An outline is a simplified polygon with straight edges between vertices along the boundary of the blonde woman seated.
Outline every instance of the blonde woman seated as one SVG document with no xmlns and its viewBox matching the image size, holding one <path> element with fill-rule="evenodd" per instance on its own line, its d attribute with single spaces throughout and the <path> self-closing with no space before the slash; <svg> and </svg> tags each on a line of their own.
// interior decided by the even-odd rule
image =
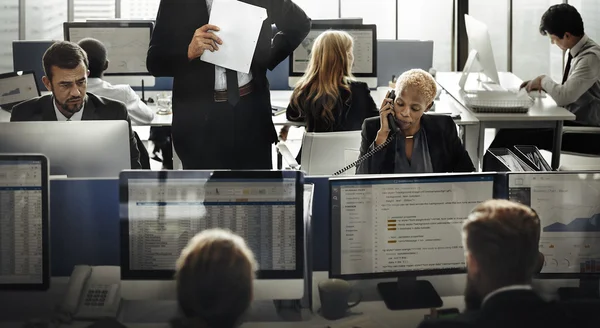
<svg viewBox="0 0 600 328">
<path fill-rule="evenodd" d="M 242 317 L 250 306 L 253 296 L 253 280 L 257 265 L 252 252 L 241 237 L 226 230 L 218 229 L 210 229 L 199 233 L 193 238 L 182 252 L 177 262 L 176 267 L 177 296 L 180 309 L 184 317 L 174 320 L 171 325 L 175 328 L 233 328 L 239 326 L 242 322 Z"/>
<path fill-rule="evenodd" d="M 368 87 L 366 83 L 355 81 L 351 73 L 353 62 L 353 39 L 347 32 L 331 30 L 320 34 L 315 40 L 306 72 L 294 89 L 286 114 L 288 120 L 306 122 L 306 132 L 356 131 L 361 129 L 361 125 L 366 118 L 377 116 L 378 112 L 376 105 L 372 98 Z M 282 139 L 286 140 L 288 127 L 284 127 L 281 134 Z"/>
<path fill-rule="evenodd" d="M 433 105 L 437 89 L 436 82 L 430 74 L 420 69 L 415 69 L 404 72 L 397 80 L 395 93 L 398 96 L 394 99 L 389 98 L 389 92 L 382 104 L 379 117 L 366 119 L 362 127 L 361 157 L 386 141 L 389 138 L 393 139 L 386 147 L 357 166 L 357 174 L 418 173 L 465 172 L 475 171 L 473 164 L 458 136 L 456 126 L 451 117 L 442 115 L 424 115 Z M 388 114 L 392 114 L 400 131 L 395 134 L 389 129 Z"/>
</svg>

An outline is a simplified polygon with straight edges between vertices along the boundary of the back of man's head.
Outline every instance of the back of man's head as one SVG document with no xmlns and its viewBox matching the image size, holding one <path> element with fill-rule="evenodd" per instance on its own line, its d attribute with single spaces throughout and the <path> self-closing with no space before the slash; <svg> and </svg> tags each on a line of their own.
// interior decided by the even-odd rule
<svg viewBox="0 0 600 328">
<path fill-rule="evenodd" d="M 476 262 L 477 275 L 481 278 L 486 286 L 480 286 L 490 292 L 499 288 L 511 285 L 531 283 L 533 275 L 538 268 L 539 256 L 540 221 L 536 212 L 525 205 L 505 200 L 489 200 L 476 207 L 471 213 L 463 225 L 463 244 L 468 257 Z"/>
<path fill-rule="evenodd" d="M 201 232 L 191 239 L 187 246 L 183 249 L 181 255 L 176 264 L 177 271 L 176 275 L 179 306 L 186 318 L 183 320 L 195 327 L 217 327 L 230 328 L 237 327 L 241 322 L 242 317 L 250 305 L 252 298 L 254 273 L 258 268 L 253 254 L 243 239 L 229 231 L 218 229 L 210 229 Z"/>
<path fill-rule="evenodd" d="M 542 35 L 550 34 L 562 39 L 567 32 L 576 37 L 582 37 L 584 34 L 584 24 L 581 16 L 575 7 L 565 3 L 553 5 L 542 15 L 539 30 Z"/>
<path fill-rule="evenodd" d="M 81 48 L 86 52 L 89 62 L 89 67 L 90 73 L 89 77 L 96 78 L 102 77 L 103 73 L 107 67 L 107 52 L 106 48 L 102 42 L 96 39 L 90 38 L 84 38 L 78 43 Z"/>
</svg>

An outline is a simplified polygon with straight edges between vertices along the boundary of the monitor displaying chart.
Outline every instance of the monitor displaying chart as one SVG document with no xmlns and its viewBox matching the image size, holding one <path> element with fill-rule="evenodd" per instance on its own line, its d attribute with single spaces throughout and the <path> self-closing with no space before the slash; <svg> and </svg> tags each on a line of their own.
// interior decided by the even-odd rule
<svg viewBox="0 0 600 328">
<path fill-rule="evenodd" d="M 116 22 L 96 23 L 65 23 L 65 40 L 71 41 L 76 43 L 85 38 L 93 38 L 102 42 L 105 46 L 107 50 L 109 65 L 106 74 L 117 74 L 121 75 L 132 74 L 148 74 L 146 66 L 146 57 L 152 31 L 153 23 L 150 21 L 145 23 L 140 22 L 134 23 L 120 23 Z"/>
<path fill-rule="evenodd" d="M 20 75 L 16 73 L 9 73 L 0 75 L 0 106 L 12 104 L 17 104 L 23 101 L 31 99 L 39 96 L 39 92 L 33 72 L 28 72 Z"/>
<path fill-rule="evenodd" d="M 545 255 L 545 262 L 541 273 L 600 273 L 600 173 L 590 173 L 571 172 L 567 173 L 537 173 L 509 174 L 509 199 L 532 207 L 539 215 L 541 222 L 541 228 L 540 251 Z"/>
</svg>

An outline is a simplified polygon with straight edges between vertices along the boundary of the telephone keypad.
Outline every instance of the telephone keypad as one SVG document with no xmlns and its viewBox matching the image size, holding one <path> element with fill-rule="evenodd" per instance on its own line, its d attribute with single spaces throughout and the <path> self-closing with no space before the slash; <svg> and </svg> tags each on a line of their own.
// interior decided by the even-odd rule
<svg viewBox="0 0 600 328">
<path fill-rule="evenodd" d="M 84 301 L 84 306 L 91 306 L 100 307 L 104 306 L 106 299 L 108 295 L 108 290 L 109 286 L 98 285 L 90 288 L 88 292 Z"/>
</svg>

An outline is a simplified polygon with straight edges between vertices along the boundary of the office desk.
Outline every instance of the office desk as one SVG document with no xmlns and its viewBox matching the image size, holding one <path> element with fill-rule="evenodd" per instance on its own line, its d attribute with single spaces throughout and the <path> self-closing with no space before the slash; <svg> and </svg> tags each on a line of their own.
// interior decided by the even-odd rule
<svg viewBox="0 0 600 328">
<path fill-rule="evenodd" d="M 562 107 L 558 107 L 552 98 L 548 96 L 544 98 L 535 98 L 535 103 L 526 114 L 507 114 L 475 113 L 467 109 L 464 100 L 460 93 L 460 89 L 458 85 L 462 72 L 437 72 L 436 79 L 446 92 L 447 92 L 479 120 L 479 126 L 466 127 L 467 130 L 471 130 L 470 134 L 478 135 L 475 146 L 472 142 L 469 146 L 476 148 L 477 157 L 479 160 L 475 167 L 478 167 L 483 157 L 484 149 L 484 133 L 486 128 L 494 128 L 498 129 L 507 128 L 550 128 L 554 129 L 554 144 L 552 162 L 551 166 L 555 169 L 559 167 L 563 120 L 575 120 L 575 115 Z M 499 72 L 500 84 L 507 89 L 518 89 L 522 80 L 512 73 L 508 72 Z M 465 87 L 468 90 L 482 90 L 477 80 L 477 74 L 470 74 Z"/>
<path fill-rule="evenodd" d="M 348 317 L 334 321 L 328 321 L 319 315 L 320 302 L 318 290 L 318 283 L 328 278 L 328 272 L 314 272 L 312 288 L 313 309 L 302 309 L 301 313 L 284 312 L 277 314 L 271 304 L 264 302 L 256 302 L 251 306 L 260 311 L 251 312 L 249 322 L 244 323 L 241 327 L 294 328 L 306 327 L 321 328 L 334 324 L 338 324 L 355 316 L 368 316 L 383 327 L 395 328 L 416 327 L 431 310 L 427 309 L 396 311 L 388 310 L 378 294 L 376 287 L 378 282 L 391 280 L 370 280 L 350 281 L 354 289 L 362 293 L 362 302 L 350 311 Z M 165 323 L 176 309 L 174 283 L 161 281 L 123 281 L 121 285 L 121 294 L 123 298 L 119 319 L 128 327 L 133 328 L 170 327 Z M 52 317 L 53 310 L 62 300 L 68 281 L 68 277 L 52 277 L 50 290 L 41 292 L 29 291 L 0 292 L 0 303 L 2 307 L 0 314 L 0 326 L 4 328 L 21 328 L 24 321 L 33 319 L 46 320 Z M 443 300 L 443 308 L 457 308 L 464 311 L 464 299 L 462 295 L 464 288 L 465 275 L 427 277 Z M 548 300 L 556 298 L 555 290 L 559 286 L 576 286 L 575 281 L 560 281 L 534 280 L 533 287 L 541 297 Z M 87 327 L 90 322 L 76 322 L 70 325 L 61 325 L 61 327 Z M 294 321 L 282 319 L 284 315 L 295 317 Z"/>
<path fill-rule="evenodd" d="M 473 125 L 479 122 L 477 118 L 470 112 L 466 110 L 457 102 L 453 98 L 445 97 L 443 93 L 439 100 L 436 100 L 436 110 L 430 114 L 438 114 L 455 112 L 459 112 L 462 117 L 455 119 L 456 124 L 460 126 L 465 125 Z M 292 94 L 292 90 L 270 90 L 272 108 L 278 109 L 286 109 L 289 103 L 290 98 Z M 156 115 L 150 126 L 167 126 L 171 125 L 172 115 Z M 273 121 L 275 125 L 281 125 L 302 126 L 303 123 L 287 121 L 285 114 L 282 114 L 273 116 Z M 381 87 L 376 90 L 372 90 L 371 94 L 377 106 L 381 104 L 386 93 L 389 88 L 385 87 Z M 156 98 L 158 94 L 163 93 L 170 94 L 170 91 L 154 91 L 150 92 L 145 92 L 145 97 L 154 99 L 154 103 L 148 104 L 154 111 L 158 110 L 156 103 Z"/>
<path fill-rule="evenodd" d="M 318 313 L 320 305 L 317 283 L 328 278 L 326 272 L 317 272 L 313 277 L 313 311 L 305 309 L 292 321 L 283 319 L 286 310 L 279 316 L 267 302 L 254 302 L 253 307 L 261 310 L 250 314 L 250 320 L 241 327 L 323 327 L 359 316 L 368 316 L 383 327 L 416 327 L 431 310 L 427 309 L 397 311 L 389 311 L 381 300 L 377 291 L 375 281 L 360 281 L 352 282 L 355 288 L 363 294 L 363 301 L 356 307 L 351 309 L 347 318 L 334 321 L 329 321 L 321 317 Z M 119 319 L 128 327 L 168 327 L 166 322 L 177 307 L 173 298 L 166 299 L 159 295 L 165 295 L 165 289 L 174 289 L 174 283 L 155 282 L 151 281 L 143 282 L 125 281 L 121 283 L 123 300 Z M 45 292 L 3 292 L 0 296 L 0 300 L 3 305 L 3 310 L 0 316 L 0 324 L 3 328 L 10 327 L 21 327 L 23 322 L 28 319 L 34 318 L 42 320 L 49 320 L 56 305 L 60 303 L 67 286 L 68 277 L 52 277 L 51 288 Z M 465 309 L 462 295 L 442 296 L 444 304 L 442 308 L 452 308 Z M 61 327 L 86 327 L 90 322 L 76 322 L 70 325 L 61 325 Z M 166 294 L 172 294 L 173 290 L 169 290 Z"/>
<path fill-rule="evenodd" d="M 286 109 L 292 92 L 291 90 L 278 90 L 276 91 L 271 91 L 271 99 L 272 107 L 276 109 Z M 172 122 L 172 114 L 166 115 L 162 115 L 156 114 L 153 120 L 149 125 L 152 126 L 171 126 Z M 301 126 L 305 124 L 298 122 L 291 122 L 286 119 L 285 113 L 279 115 L 273 116 L 273 123 L 277 126 L 289 125 L 294 126 Z M 151 109 L 156 112 L 158 109 L 156 102 L 158 94 L 170 94 L 170 91 L 153 91 L 151 92 L 145 92 L 145 97 L 152 98 L 154 102 L 148 104 Z M 137 93 L 141 96 L 141 92 Z"/>
</svg>

